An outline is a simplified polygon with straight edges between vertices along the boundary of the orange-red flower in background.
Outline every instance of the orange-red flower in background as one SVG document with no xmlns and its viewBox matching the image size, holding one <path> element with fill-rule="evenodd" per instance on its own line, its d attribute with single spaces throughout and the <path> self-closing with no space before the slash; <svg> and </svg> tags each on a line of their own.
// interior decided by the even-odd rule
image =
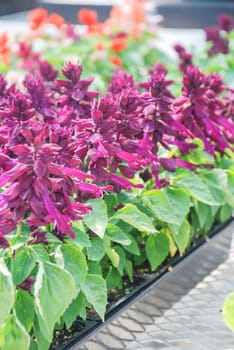
<svg viewBox="0 0 234 350">
<path fill-rule="evenodd" d="M 97 50 L 103 50 L 104 48 L 104 43 L 102 41 L 98 41 L 97 43 L 96 41 L 95 48 Z"/>
<path fill-rule="evenodd" d="M 147 0 L 125 0 L 123 5 L 113 6 L 109 17 L 105 23 L 109 29 L 110 33 L 114 29 L 121 29 L 127 32 L 135 37 L 141 32 L 143 24 L 146 22 L 146 6 Z"/>
<path fill-rule="evenodd" d="M 64 25 L 65 21 L 64 17 L 60 15 L 57 13 L 51 13 L 48 18 L 48 23 L 52 24 L 58 28 L 58 29 L 62 27 Z"/>
<path fill-rule="evenodd" d="M 0 34 L 0 61 L 8 65 L 9 63 L 9 55 L 10 51 L 9 42 L 9 38 L 6 32 L 4 32 Z"/>
<path fill-rule="evenodd" d="M 77 12 L 77 17 L 80 24 L 83 24 L 87 26 L 88 28 L 87 33 L 96 34 L 104 33 L 103 32 L 103 23 L 98 22 L 98 16 L 97 11 L 84 8 Z"/>
<path fill-rule="evenodd" d="M 46 9 L 38 7 L 39 8 L 37 8 L 33 10 L 29 13 L 29 17 L 30 25 L 31 29 L 36 30 L 40 28 L 42 26 L 47 22 L 48 12 Z"/>
<path fill-rule="evenodd" d="M 111 45 L 110 47 L 112 51 L 119 52 L 124 50 L 127 46 L 127 42 L 125 38 L 117 37 L 112 40 Z"/>
<path fill-rule="evenodd" d="M 9 52 L 8 42 L 9 38 L 6 32 L 4 32 L 0 34 L 0 54 L 5 54 Z"/>
<path fill-rule="evenodd" d="M 122 66 L 122 60 L 117 56 L 114 56 L 110 57 L 110 59 L 111 63 L 117 66 Z"/>
<path fill-rule="evenodd" d="M 77 16 L 80 23 L 85 25 L 92 26 L 97 24 L 98 23 L 98 19 L 97 12 L 95 10 L 91 10 L 84 8 L 77 12 Z"/>
</svg>

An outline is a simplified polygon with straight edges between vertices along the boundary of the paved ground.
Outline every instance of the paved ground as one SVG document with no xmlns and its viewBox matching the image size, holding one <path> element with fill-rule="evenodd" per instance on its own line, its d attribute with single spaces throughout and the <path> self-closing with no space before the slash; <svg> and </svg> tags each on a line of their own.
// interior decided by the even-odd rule
<svg viewBox="0 0 234 350">
<path fill-rule="evenodd" d="M 170 309 L 165 312 L 163 316 L 156 319 L 155 323 L 147 327 L 144 333 L 140 336 L 125 349 L 130 350 L 151 350 L 155 349 L 182 350 L 234 350 L 234 334 L 224 324 L 222 318 L 221 310 L 224 300 L 228 293 L 234 290 L 234 259 L 232 258 L 222 264 L 202 281 Z"/>
</svg>

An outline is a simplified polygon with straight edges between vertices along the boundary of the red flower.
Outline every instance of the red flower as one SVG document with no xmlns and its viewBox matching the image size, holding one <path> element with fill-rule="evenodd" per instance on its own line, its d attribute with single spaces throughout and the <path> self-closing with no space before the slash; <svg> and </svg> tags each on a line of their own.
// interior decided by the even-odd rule
<svg viewBox="0 0 234 350">
<path fill-rule="evenodd" d="M 84 25 L 92 26 L 98 23 L 98 19 L 97 12 L 95 10 L 91 10 L 83 8 L 84 9 L 79 10 L 77 14 L 78 19 L 81 24 L 86 24 Z"/>
<path fill-rule="evenodd" d="M 121 65 L 122 67 L 122 60 L 117 56 L 114 56 L 110 57 L 110 59 L 111 63 L 115 65 L 120 67 Z"/>
<path fill-rule="evenodd" d="M 8 53 L 10 49 L 8 45 L 8 41 L 9 39 L 7 33 L 3 32 L 4 33 L 0 34 L 0 54 L 3 55 L 4 55 Z"/>
<path fill-rule="evenodd" d="M 110 47 L 112 51 L 117 52 L 123 51 L 127 46 L 127 42 L 126 42 L 125 38 L 117 37 L 119 38 L 115 38 L 112 40 L 111 47 Z"/>
<path fill-rule="evenodd" d="M 95 45 L 95 49 L 98 50 L 103 50 L 104 48 L 104 43 L 100 41 L 98 41 Z"/>
<path fill-rule="evenodd" d="M 64 17 L 63 17 L 57 13 L 53 13 L 49 15 L 48 20 L 49 23 L 52 24 L 58 28 L 60 28 L 64 25 L 65 21 Z"/>
<path fill-rule="evenodd" d="M 30 25 L 31 29 L 36 30 L 42 26 L 47 20 L 48 13 L 46 9 L 38 7 L 30 12 L 29 15 Z"/>
</svg>

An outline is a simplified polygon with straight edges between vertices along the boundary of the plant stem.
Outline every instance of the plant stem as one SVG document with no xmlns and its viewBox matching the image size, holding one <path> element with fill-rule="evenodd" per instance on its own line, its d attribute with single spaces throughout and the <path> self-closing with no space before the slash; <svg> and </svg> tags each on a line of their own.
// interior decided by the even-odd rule
<svg viewBox="0 0 234 350">
<path fill-rule="evenodd" d="M 22 224 L 20 224 L 22 223 L 18 224 L 17 229 L 17 237 L 20 237 L 21 236 L 22 228 Z"/>
</svg>

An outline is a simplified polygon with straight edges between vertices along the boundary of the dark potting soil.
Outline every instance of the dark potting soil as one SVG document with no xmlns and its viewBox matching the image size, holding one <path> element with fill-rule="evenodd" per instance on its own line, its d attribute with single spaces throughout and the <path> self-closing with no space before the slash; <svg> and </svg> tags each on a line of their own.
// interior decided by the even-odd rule
<svg viewBox="0 0 234 350">
<path fill-rule="evenodd" d="M 135 269 L 132 282 L 126 277 L 123 278 L 123 284 L 122 288 L 116 288 L 108 292 L 107 318 L 120 304 L 122 305 L 130 299 L 134 297 L 141 292 L 151 284 L 158 278 L 167 272 L 172 272 L 175 265 L 207 240 L 213 235 L 218 232 L 221 227 L 226 225 L 217 225 L 208 236 L 210 237 L 197 237 L 192 243 L 189 250 L 181 257 L 178 253 L 172 258 L 168 257 L 156 272 L 151 272 L 148 262 L 145 263 L 139 267 L 136 266 Z M 55 331 L 53 341 L 50 347 L 50 350 L 62 350 L 66 348 L 65 345 L 67 345 L 76 338 L 83 335 L 96 325 L 102 323 L 99 317 L 93 309 L 87 310 L 87 318 L 85 321 L 79 317 L 77 319 L 72 325 L 70 329 L 63 328 L 63 329 Z"/>
</svg>

